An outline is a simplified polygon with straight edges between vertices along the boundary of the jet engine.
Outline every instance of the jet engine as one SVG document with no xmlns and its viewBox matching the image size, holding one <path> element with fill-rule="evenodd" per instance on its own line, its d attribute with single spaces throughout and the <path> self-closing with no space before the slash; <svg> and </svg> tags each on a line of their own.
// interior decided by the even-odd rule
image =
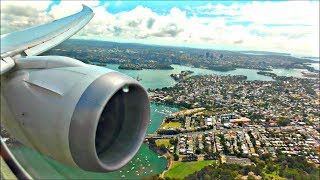
<svg viewBox="0 0 320 180">
<path fill-rule="evenodd" d="M 24 144 L 51 158 L 74 167 L 89 171 L 104 172 L 113 171 L 122 167 L 134 157 L 144 140 L 150 117 L 150 107 L 147 93 L 143 87 L 134 79 L 115 71 L 102 67 L 85 64 L 75 59 L 59 56 L 33 56 L 17 59 L 13 72 L 1 76 L 1 120 L 6 129 L 16 138 Z"/>
</svg>

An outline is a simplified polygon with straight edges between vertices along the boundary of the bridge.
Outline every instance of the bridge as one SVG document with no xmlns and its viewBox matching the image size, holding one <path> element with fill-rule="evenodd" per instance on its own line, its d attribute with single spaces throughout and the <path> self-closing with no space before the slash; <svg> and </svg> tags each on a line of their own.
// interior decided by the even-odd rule
<svg viewBox="0 0 320 180">
<path fill-rule="evenodd" d="M 199 131 L 185 132 L 172 135 L 163 135 L 151 134 L 147 134 L 145 138 L 146 139 L 151 139 L 149 138 L 158 139 L 168 139 L 174 137 L 176 137 L 182 135 L 195 135 L 211 132 L 220 133 L 218 132 L 222 133 L 220 132 L 226 133 L 230 131 L 242 130 L 242 131 L 246 129 L 247 128 L 240 128 L 242 129 L 236 128 L 232 128 L 228 129 L 218 130 L 214 128 L 215 129 L 211 129 L 203 131 Z"/>
</svg>

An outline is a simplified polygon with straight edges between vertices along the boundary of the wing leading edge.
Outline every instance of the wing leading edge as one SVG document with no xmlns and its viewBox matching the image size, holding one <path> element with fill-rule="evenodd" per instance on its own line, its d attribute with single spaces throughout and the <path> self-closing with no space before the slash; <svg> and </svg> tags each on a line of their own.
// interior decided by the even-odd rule
<svg viewBox="0 0 320 180">
<path fill-rule="evenodd" d="M 83 6 L 83 10 L 75 14 L 56 20 L 50 23 L 15 32 L 14 33 L 6 34 L 1 36 L 1 70 L 0 74 L 3 74 L 9 70 L 14 67 L 14 60 L 24 56 L 34 56 L 46 51 L 54 47 L 70 37 L 76 33 L 84 27 L 92 18 L 94 14 L 90 8 L 84 5 Z"/>
</svg>

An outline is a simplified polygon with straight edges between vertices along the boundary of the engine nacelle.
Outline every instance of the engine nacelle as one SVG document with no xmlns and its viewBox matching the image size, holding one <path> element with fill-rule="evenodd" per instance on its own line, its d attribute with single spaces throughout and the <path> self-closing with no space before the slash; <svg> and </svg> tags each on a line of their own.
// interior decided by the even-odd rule
<svg viewBox="0 0 320 180">
<path fill-rule="evenodd" d="M 109 69 L 85 64 L 72 58 L 57 56 L 37 56 L 35 57 L 23 58 L 17 61 L 15 71 L 1 78 L 1 120 L 5 127 L 10 133 L 24 144 L 37 150 L 47 156 L 71 166 L 90 171 L 105 172 L 119 169 L 131 160 L 139 149 L 144 140 L 150 118 L 150 106 L 148 96 L 144 88 L 134 79 Z"/>
</svg>

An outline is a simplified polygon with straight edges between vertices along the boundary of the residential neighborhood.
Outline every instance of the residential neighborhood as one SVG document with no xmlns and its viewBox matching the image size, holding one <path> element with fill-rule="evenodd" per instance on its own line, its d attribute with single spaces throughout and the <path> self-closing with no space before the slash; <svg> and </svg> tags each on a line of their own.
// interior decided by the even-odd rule
<svg viewBox="0 0 320 180">
<path fill-rule="evenodd" d="M 320 97 L 318 79 L 310 79 L 278 76 L 272 81 L 247 81 L 245 76 L 220 76 L 212 75 L 190 76 L 185 72 L 173 75 L 178 83 L 171 87 L 151 89 L 150 98 L 152 102 L 182 107 L 181 111 L 166 116 L 155 134 L 148 134 L 147 139 L 156 139 L 157 144 L 167 151 L 172 162 L 198 162 L 215 160 L 221 166 L 225 164 L 256 167 L 256 175 L 262 175 L 272 177 L 272 172 L 282 172 L 277 177 L 283 176 L 283 172 L 279 166 L 269 164 L 273 161 L 282 164 L 279 159 L 286 157 L 296 159 L 300 157 L 309 163 L 320 166 L 320 140 L 319 111 Z M 259 171 L 267 167 L 270 174 Z M 265 163 L 266 157 L 270 158 Z M 170 143 L 164 144 L 165 140 Z"/>
<path fill-rule="evenodd" d="M 252 125 L 250 122 L 238 120 L 236 115 L 232 114 L 222 114 L 219 118 L 213 117 L 206 118 L 203 125 L 194 127 L 193 119 L 197 119 L 197 115 L 188 116 L 184 119 L 190 123 L 190 120 L 192 125 L 187 127 L 182 125 L 174 127 L 166 126 L 167 130 L 160 129 L 157 131 L 162 132 L 158 137 L 165 139 L 168 138 L 177 138 L 177 145 L 172 145 L 167 147 L 170 153 L 176 153 L 182 161 L 184 157 L 195 155 L 203 159 L 216 159 L 212 156 L 223 155 L 242 157 L 249 157 L 253 156 L 258 157 L 263 154 L 270 153 L 275 158 L 279 152 L 291 156 L 305 156 L 311 163 L 320 164 L 319 152 L 320 144 L 320 133 L 311 126 L 299 123 L 291 122 L 291 125 L 283 127 L 279 126 L 268 126 L 264 123 Z M 170 116 L 168 118 L 173 120 L 167 123 L 169 124 L 177 119 Z M 232 117 L 228 121 L 234 123 L 227 123 L 226 117 Z M 245 118 L 241 119 L 250 120 Z"/>
</svg>

